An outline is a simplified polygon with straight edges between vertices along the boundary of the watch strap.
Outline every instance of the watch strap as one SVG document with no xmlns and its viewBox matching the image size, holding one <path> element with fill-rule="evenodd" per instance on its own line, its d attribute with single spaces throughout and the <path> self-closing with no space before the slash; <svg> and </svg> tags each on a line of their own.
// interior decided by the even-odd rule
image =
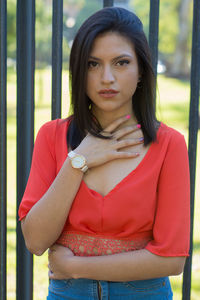
<svg viewBox="0 0 200 300">
<path fill-rule="evenodd" d="M 81 170 L 84 174 L 88 169 L 88 166 L 86 165 L 82 167 Z"/>
<path fill-rule="evenodd" d="M 76 154 L 72 149 L 68 154 L 68 156 L 70 159 L 76 156 Z"/>
</svg>

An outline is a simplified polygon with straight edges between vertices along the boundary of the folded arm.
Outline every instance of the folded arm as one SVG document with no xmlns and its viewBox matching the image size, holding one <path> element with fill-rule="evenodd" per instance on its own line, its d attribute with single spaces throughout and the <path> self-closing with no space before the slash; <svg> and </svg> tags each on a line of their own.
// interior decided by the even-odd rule
<svg viewBox="0 0 200 300">
<path fill-rule="evenodd" d="M 67 248 L 57 245 L 56 245 L 50 250 L 49 257 L 50 278 L 54 279 L 79 278 L 85 278 L 97 280 L 114 281 L 120 281 L 143 280 L 153 278 L 163 277 L 173 275 L 179 275 L 183 270 L 185 261 L 185 257 L 165 257 L 156 255 L 145 249 L 104 256 L 83 257 L 73 256 L 72 252 Z"/>
</svg>

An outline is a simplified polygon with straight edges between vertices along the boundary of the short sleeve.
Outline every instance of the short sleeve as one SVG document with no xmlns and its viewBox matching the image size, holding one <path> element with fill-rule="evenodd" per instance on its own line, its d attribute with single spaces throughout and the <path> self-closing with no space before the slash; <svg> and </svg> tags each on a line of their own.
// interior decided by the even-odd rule
<svg viewBox="0 0 200 300">
<path fill-rule="evenodd" d="M 33 206 L 45 193 L 48 189 L 52 183 L 56 176 L 56 170 L 55 147 L 55 138 L 56 132 L 57 120 L 56 120 L 45 123 L 40 129 L 38 133 L 36 138 L 33 152 L 31 168 L 28 181 L 19 209 L 19 220 L 22 220 Z"/>
<path fill-rule="evenodd" d="M 157 205 L 154 225 L 153 230 L 153 240 L 150 241 L 145 248 L 155 254 L 162 256 L 189 256 L 190 225 L 190 191 L 189 172 L 188 153 L 184 138 L 180 133 L 174 131 L 170 139 L 165 157 L 160 174 L 159 179 L 157 193 Z"/>
</svg>

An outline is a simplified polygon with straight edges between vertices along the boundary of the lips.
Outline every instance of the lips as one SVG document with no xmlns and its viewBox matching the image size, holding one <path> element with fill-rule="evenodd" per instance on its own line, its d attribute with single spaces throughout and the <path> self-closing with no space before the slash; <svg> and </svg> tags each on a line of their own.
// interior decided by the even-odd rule
<svg viewBox="0 0 200 300">
<path fill-rule="evenodd" d="M 98 93 L 102 96 L 106 98 L 110 98 L 116 96 L 119 92 L 117 90 L 111 89 L 102 89 L 104 90 L 100 90 Z"/>
<path fill-rule="evenodd" d="M 111 89 L 103 89 L 105 90 L 101 90 L 100 89 L 99 94 L 115 94 L 113 93 L 117 94 L 118 92 L 118 91 Z"/>
</svg>

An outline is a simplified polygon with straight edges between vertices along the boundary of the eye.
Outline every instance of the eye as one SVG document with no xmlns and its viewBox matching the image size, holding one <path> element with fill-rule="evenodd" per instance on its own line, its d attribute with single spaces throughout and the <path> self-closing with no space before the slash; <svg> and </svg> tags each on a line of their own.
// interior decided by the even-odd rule
<svg viewBox="0 0 200 300">
<path fill-rule="evenodd" d="M 98 62 L 94 61 L 88 61 L 88 68 L 96 68 L 98 66 Z"/>
<path fill-rule="evenodd" d="M 130 63 L 129 60 L 121 60 L 117 62 L 116 65 L 119 66 L 124 66 L 129 64 Z"/>
</svg>

